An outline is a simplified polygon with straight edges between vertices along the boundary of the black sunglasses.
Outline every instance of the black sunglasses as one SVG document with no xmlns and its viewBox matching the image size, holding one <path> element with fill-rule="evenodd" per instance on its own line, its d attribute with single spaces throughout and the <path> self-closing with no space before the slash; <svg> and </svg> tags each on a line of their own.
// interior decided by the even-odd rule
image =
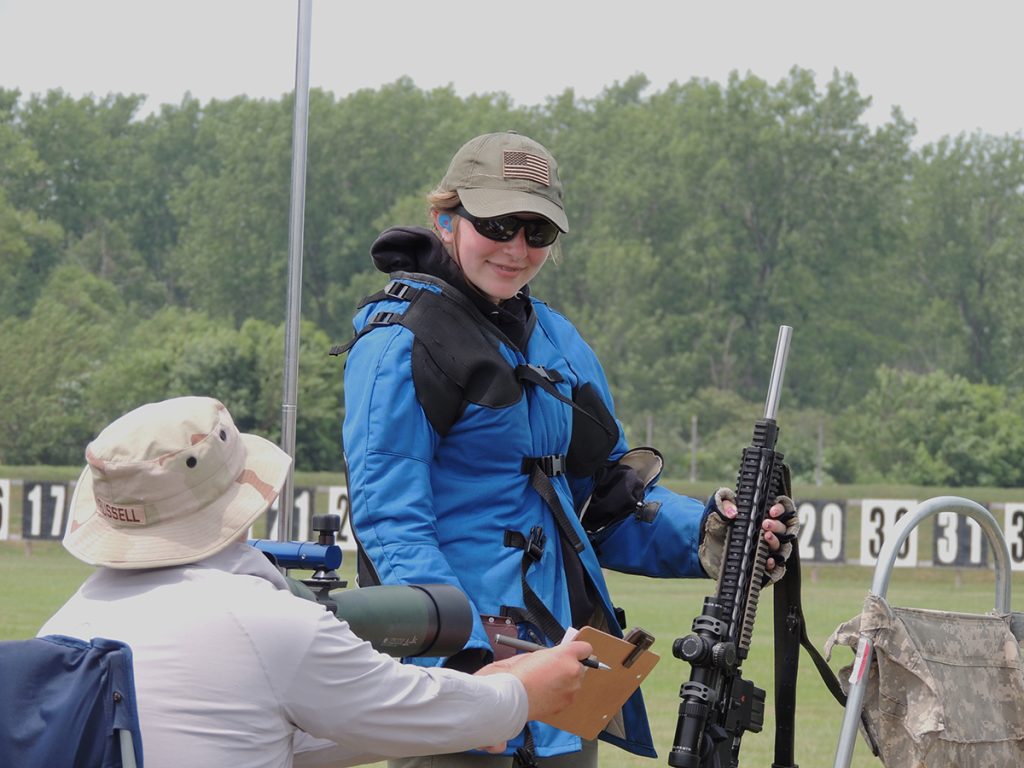
<svg viewBox="0 0 1024 768">
<path fill-rule="evenodd" d="M 549 246 L 554 243 L 560 231 L 556 225 L 544 218 L 526 220 L 512 215 L 508 215 L 490 218 L 478 218 L 469 213 L 463 206 L 459 205 L 454 209 L 457 214 L 471 223 L 478 233 L 488 239 L 499 242 L 507 242 L 514 238 L 520 229 L 524 229 L 526 244 L 533 249 Z"/>
</svg>

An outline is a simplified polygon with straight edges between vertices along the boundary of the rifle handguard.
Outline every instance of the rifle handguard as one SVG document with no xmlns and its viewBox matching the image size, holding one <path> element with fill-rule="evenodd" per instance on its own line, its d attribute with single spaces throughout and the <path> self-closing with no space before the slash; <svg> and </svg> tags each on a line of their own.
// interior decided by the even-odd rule
<svg viewBox="0 0 1024 768">
<path fill-rule="evenodd" d="M 714 496 L 714 506 L 705 521 L 698 552 L 701 564 L 708 576 L 713 579 L 719 579 L 727 532 L 731 522 L 722 512 L 722 501 L 736 501 L 735 491 L 724 487 L 717 490 Z M 787 524 L 785 533 L 776 535 L 780 542 L 780 548 L 775 551 L 769 551 L 768 556 L 773 559 L 775 567 L 765 573 L 765 585 L 779 581 L 786 574 L 785 564 L 792 554 L 792 543 L 799 535 L 799 525 L 794 502 L 788 496 L 778 495 L 774 503 L 782 503 L 786 512 L 777 519 Z"/>
</svg>

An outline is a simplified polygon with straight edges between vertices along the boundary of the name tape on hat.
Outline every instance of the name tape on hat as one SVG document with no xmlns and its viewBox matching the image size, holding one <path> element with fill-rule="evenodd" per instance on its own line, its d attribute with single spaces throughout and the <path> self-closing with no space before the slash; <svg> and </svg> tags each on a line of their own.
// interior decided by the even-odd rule
<svg viewBox="0 0 1024 768">
<path fill-rule="evenodd" d="M 131 525 L 146 525 L 146 517 L 144 507 L 134 506 L 123 506 L 112 504 L 110 502 L 97 498 L 96 503 L 97 511 L 103 516 L 114 521 Z"/>
</svg>

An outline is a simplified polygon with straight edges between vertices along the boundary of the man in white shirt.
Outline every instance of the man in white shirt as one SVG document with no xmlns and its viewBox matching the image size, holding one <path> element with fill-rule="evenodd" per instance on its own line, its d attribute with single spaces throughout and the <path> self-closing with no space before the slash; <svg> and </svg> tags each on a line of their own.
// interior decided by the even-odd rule
<svg viewBox="0 0 1024 768">
<path fill-rule="evenodd" d="M 233 765 L 250 767 L 341 766 L 398 757 L 498 746 L 521 730 L 526 720 L 545 720 L 572 702 L 586 668 L 578 662 L 592 653 L 591 645 L 577 641 L 492 664 L 472 676 L 446 669 L 408 666 L 375 651 L 319 604 L 292 596 L 281 573 L 243 540 L 253 521 L 269 507 L 287 476 L 291 457 L 260 436 L 239 433 L 224 405 L 210 398 L 186 397 L 141 406 L 110 424 L 86 449 L 87 463 L 75 490 L 64 546 L 79 559 L 100 567 L 39 632 L 83 638 L 104 637 L 126 641 L 132 650 L 145 760 L 148 768 Z"/>
</svg>

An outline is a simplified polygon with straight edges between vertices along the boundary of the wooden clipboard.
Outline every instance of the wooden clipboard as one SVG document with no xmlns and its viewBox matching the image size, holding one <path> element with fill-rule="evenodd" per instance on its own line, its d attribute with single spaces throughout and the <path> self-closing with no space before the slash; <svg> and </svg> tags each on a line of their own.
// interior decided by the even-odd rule
<svg viewBox="0 0 1024 768">
<path fill-rule="evenodd" d="M 590 627 L 585 627 L 573 638 L 591 643 L 596 658 L 609 666 L 609 670 L 587 669 L 583 679 L 582 689 L 571 706 L 554 716 L 545 720 L 549 724 L 587 739 L 593 739 L 610 723 L 626 701 L 641 684 L 661 658 L 650 650 L 648 641 L 638 645 Z M 641 630 L 635 631 L 652 640 L 651 636 Z"/>
</svg>

